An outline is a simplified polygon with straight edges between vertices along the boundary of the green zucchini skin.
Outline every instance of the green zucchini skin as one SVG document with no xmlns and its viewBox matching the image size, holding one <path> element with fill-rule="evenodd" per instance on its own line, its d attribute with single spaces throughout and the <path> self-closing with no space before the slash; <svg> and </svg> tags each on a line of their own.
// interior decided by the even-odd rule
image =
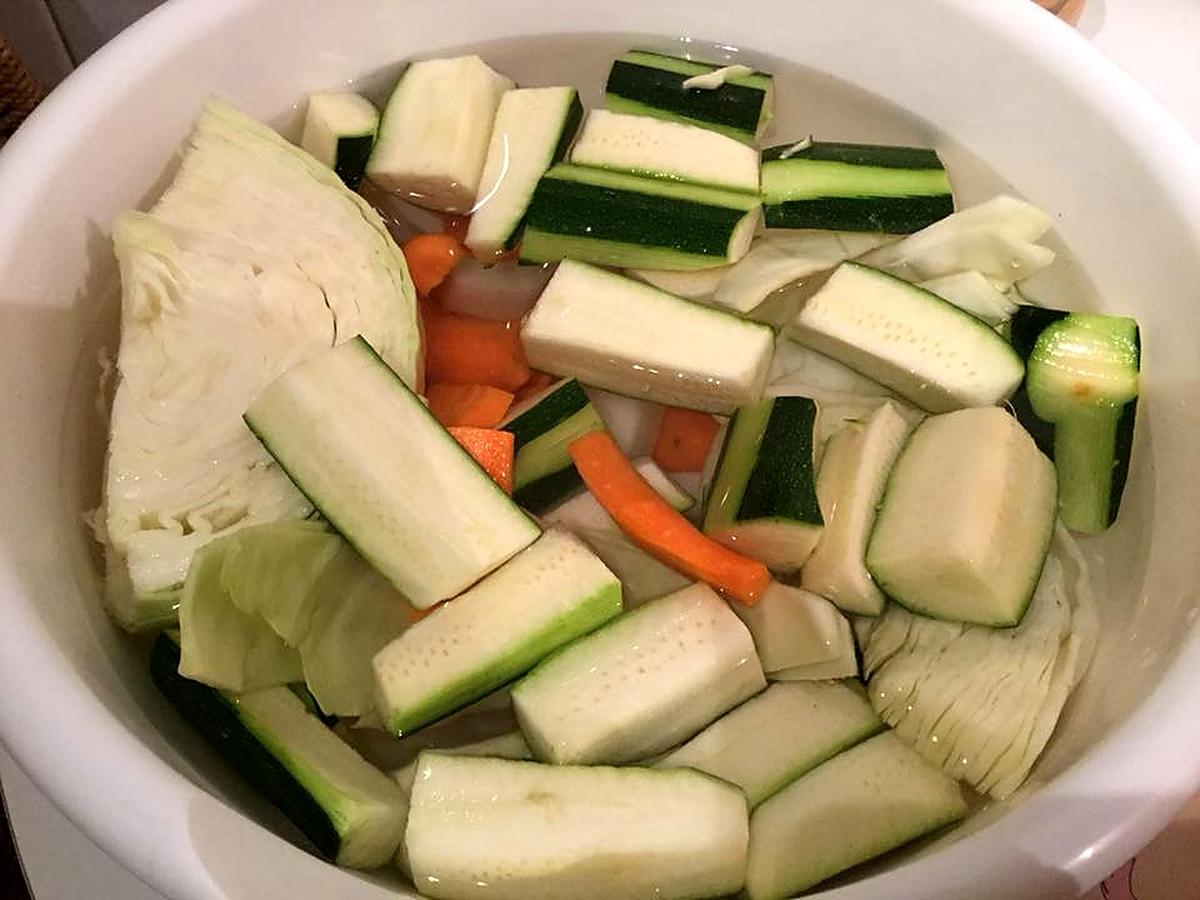
<svg viewBox="0 0 1200 900">
<path fill-rule="evenodd" d="M 335 157 L 334 171 L 351 190 L 356 189 L 364 175 L 368 159 L 375 142 L 375 134 L 340 137 L 337 142 Z"/>
<path fill-rule="evenodd" d="M 762 116 L 766 93 L 764 89 L 728 82 L 713 90 L 685 89 L 682 83 L 692 75 L 656 67 L 650 64 L 655 54 L 631 54 L 613 62 L 605 87 L 609 108 L 621 111 L 614 98 L 644 107 L 644 114 L 666 114 L 670 117 L 716 128 L 748 142 L 753 142 Z"/>
<path fill-rule="evenodd" d="M 766 227 L 867 231 L 901 234 L 913 233 L 953 213 L 954 201 L 944 167 L 936 152 L 929 148 L 832 142 L 811 142 L 806 145 L 780 145 L 762 151 L 764 210 Z M 799 197 L 789 196 L 788 186 L 790 181 L 803 185 L 808 180 L 812 194 Z M 810 177 L 815 175 L 825 188 L 812 188 Z M 840 188 L 836 185 L 839 170 L 847 182 Z M 926 183 L 917 187 L 911 182 L 915 175 Z"/>
<path fill-rule="evenodd" d="M 180 648 L 164 633 L 159 633 L 151 651 L 150 670 L 152 679 L 159 690 L 184 718 L 246 782 L 281 810 L 327 859 L 336 859 L 341 845 L 340 836 L 325 811 L 276 756 L 269 752 L 243 724 L 235 708 L 218 690 L 178 675 Z"/>
<path fill-rule="evenodd" d="M 779 397 L 774 399 L 771 413 L 736 516 L 737 521 L 772 518 L 781 518 L 822 525 L 823 519 L 817 500 L 814 477 L 813 456 L 813 433 L 817 412 L 816 402 L 806 397 Z M 736 415 L 729 428 L 736 427 Z"/>
<path fill-rule="evenodd" d="M 1108 479 L 1107 509 L 1101 519 L 1063 505 L 1062 518 L 1069 527 L 1083 531 L 1100 531 L 1114 523 L 1118 514 L 1130 466 L 1138 400 L 1137 394 L 1108 411 L 1111 446 L 1092 446 L 1074 449 L 1070 459 L 1079 460 L 1081 451 L 1091 462 L 1086 471 L 1077 471 L 1063 460 L 1063 432 L 1058 425 L 1039 416 L 1029 395 L 1029 378 L 1037 376 L 1037 353 L 1039 341 L 1047 329 L 1060 323 L 1070 324 L 1072 312 L 1020 304 L 1010 323 L 1010 340 L 1014 349 L 1026 364 L 1027 376 L 1011 401 L 1014 414 L 1046 455 L 1055 461 L 1062 493 L 1069 496 L 1068 489 L 1082 480 Z M 1133 354 L 1130 364 L 1140 370 L 1141 354 L 1140 329 L 1133 323 Z M 1099 417 L 1106 418 L 1105 412 L 1096 412 Z"/>
<path fill-rule="evenodd" d="M 715 205 L 638 190 L 640 179 L 629 175 L 626 189 L 600 186 L 557 177 L 553 170 L 540 180 L 532 198 L 526 219 L 526 232 L 541 232 L 546 243 L 561 238 L 614 243 L 653 252 L 665 250 L 700 257 L 712 257 L 714 267 L 726 261 L 732 235 L 746 214 L 746 210 Z M 630 260 L 610 259 L 606 257 L 584 260 L 605 264 L 628 264 Z M 534 261 L 552 261 L 560 256 L 542 251 Z"/>
<path fill-rule="evenodd" d="M 948 195 L 886 198 L 829 197 L 809 200 L 792 200 L 764 206 L 764 222 L 768 228 L 811 229 L 909 234 L 920 230 L 954 212 L 953 200 Z"/>
<path fill-rule="evenodd" d="M 587 431 L 589 422 L 597 427 L 603 427 L 598 415 L 591 407 L 590 400 L 581 384 L 575 378 L 564 380 L 553 386 L 499 428 L 514 434 L 514 472 L 517 477 L 512 498 L 523 508 L 537 514 L 547 511 L 570 495 L 582 489 L 583 483 L 570 459 L 565 442 L 539 448 L 531 446 L 534 441 L 576 416 L 583 420 L 581 424 Z M 521 453 L 528 455 L 532 453 L 553 454 L 557 468 L 532 480 L 522 482 L 521 471 L 525 465 Z"/>
<path fill-rule="evenodd" d="M 581 124 L 584 110 L 577 91 L 576 91 L 567 113 L 559 140 L 551 160 L 551 165 L 557 164 L 565 158 Z"/>
</svg>

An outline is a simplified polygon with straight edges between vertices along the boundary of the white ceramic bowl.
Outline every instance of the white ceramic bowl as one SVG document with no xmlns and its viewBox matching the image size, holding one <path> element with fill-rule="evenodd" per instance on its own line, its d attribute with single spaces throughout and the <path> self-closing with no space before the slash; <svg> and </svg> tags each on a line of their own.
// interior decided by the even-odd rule
<svg viewBox="0 0 1200 900">
<path fill-rule="evenodd" d="M 1195 362 L 1200 330 L 1194 307 L 1200 276 L 1200 167 L 1195 146 L 1158 106 L 1080 38 L 1024 0 L 925 0 L 883 4 L 869 0 L 693 0 L 477 3 L 468 1 L 179 0 L 141 22 L 82 67 L 42 107 L 0 155 L 0 418 L 4 425 L 0 584 L 0 736 L 29 774 L 100 845 L 161 891 L 177 897 L 380 897 L 387 889 L 322 863 L 278 836 L 292 833 L 203 750 L 150 687 L 140 657 L 104 618 L 81 511 L 92 499 L 104 439 L 92 410 L 96 346 L 114 336 L 113 267 L 105 233 L 115 211 L 148 201 L 204 97 L 215 89 L 265 119 L 286 113 L 308 90 L 336 85 L 438 47 L 525 33 L 624 31 L 715 40 L 801 61 L 889 99 L 958 138 L 1032 200 L 1057 213 L 1059 232 L 1098 287 L 1102 306 L 1137 314 L 1146 349 L 1145 384 L 1135 465 L 1123 519 L 1106 540 L 1108 583 L 1100 655 L 1028 790 L 1013 803 L 984 812 L 958 838 L 829 898 L 1067 897 L 1094 883 L 1161 828 L 1200 782 L 1200 641 L 1191 626 L 1200 562 L 1200 483 L 1192 468 L 1200 431 Z"/>
</svg>

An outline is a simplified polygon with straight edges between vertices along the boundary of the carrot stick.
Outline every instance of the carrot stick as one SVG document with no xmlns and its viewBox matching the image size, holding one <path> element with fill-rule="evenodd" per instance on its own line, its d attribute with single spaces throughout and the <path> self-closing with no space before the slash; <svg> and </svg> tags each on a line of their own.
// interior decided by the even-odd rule
<svg viewBox="0 0 1200 900">
<path fill-rule="evenodd" d="M 637 472 L 607 432 L 598 430 L 578 438 L 569 445 L 568 450 L 578 472 L 595 498 L 634 542 L 666 564 L 695 579 L 704 581 L 731 597 L 747 605 L 756 603 L 771 581 L 770 573 L 764 564 L 735 552 L 705 536 L 664 500 Z"/>
<path fill-rule="evenodd" d="M 702 412 L 674 407 L 667 407 L 664 411 L 652 456 L 656 463 L 666 472 L 693 472 L 702 470 L 707 460 L 713 441 L 720 426 L 713 417 Z"/>
<path fill-rule="evenodd" d="M 489 428 L 466 426 L 452 426 L 447 429 L 458 442 L 480 465 L 505 492 L 511 495 L 513 487 L 513 467 L 515 444 L 514 435 L 510 432 Z"/>
<path fill-rule="evenodd" d="M 502 420 L 512 402 L 513 394 L 488 385 L 468 385 L 433 383 L 427 387 L 427 398 L 430 411 L 443 426 L 470 426 L 482 428 L 492 428 Z"/>
<path fill-rule="evenodd" d="M 426 359 L 426 377 L 428 381 L 462 384 L 486 384 L 514 393 L 528 380 L 530 372 L 520 340 L 518 322 L 509 323 L 459 315 L 442 314 L 430 311 L 425 317 Z"/>
<path fill-rule="evenodd" d="M 420 296 L 425 297 L 444 280 L 460 259 L 466 256 L 467 252 L 460 242 L 451 234 L 419 234 L 403 244 L 402 251 L 415 287 Z"/>
</svg>

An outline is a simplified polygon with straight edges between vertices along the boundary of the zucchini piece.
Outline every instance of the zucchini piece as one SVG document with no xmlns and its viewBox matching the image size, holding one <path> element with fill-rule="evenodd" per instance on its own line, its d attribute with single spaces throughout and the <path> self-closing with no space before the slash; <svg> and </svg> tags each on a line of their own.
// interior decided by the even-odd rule
<svg viewBox="0 0 1200 900">
<path fill-rule="evenodd" d="M 1019 623 L 1036 588 L 1052 537 L 1057 509 L 1055 469 L 1012 415 L 997 407 L 963 410 L 926 419 L 914 431 L 891 472 L 867 550 L 867 566 L 879 587 L 890 597 L 918 614 L 954 621 L 1002 627 Z"/>
<path fill-rule="evenodd" d="M 759 190 L 759 161 L 755 151 L 741 142 L 704 128 L 647 116 L 622 114 L 604 110 L 591 110 L 570 155 L 571 163 L 651 178 L 690 183 L 757 194 Z"/>
<path fill-rule="evenodd" d="M 582 115 L 582 108 L 576 88 L 566 87 L 509 89 L 500 99 L 465 243 L 478 257 L 501 253 L 516 245 L 535 186 L 544 172 L 563 158 L 578 128 Z"/>
<path fill-rule="evenodd" d="M 814 429 L 817 417 L 817 404 L 807 397 L 769 397 L 738 410 L 732 418 L 709 495 L 703 526 L 704 533 L 745 554 L 764 562 L 775 571 L 789 572 L 800 568 L 812 552 L 825 523 L 816 496 L 814 460 Z"/>
<path fill-rule="evenodd" d="M 532 752 L 520 731 L 513 731 L 504 734 L 474 742 L 450 747 L 427 748 L 439 755 L 450 756 L 483 757 L 510 760 L 532 760 Z M 419 756 L 409 763 L 393 772 L 392 776 L 406 796 L 410 797 L 415 784 L 419 761 Z"/>
<path fill-rule="evenodd" d="M 773 77 L 766 73 L 756 72 L 727 79 L 715 88 L 685 88 L 684 84 L 689 78 L 718 71 L 720 66 L 634 49 L 613 62 L 605 87 L 605 106 L 616 112 L 645 115 L 697 125 L 719 132 L 751 145 L 765 128 L 773 113 Z"/>
<path fill-rule="evenodd" d="M 641 177 L 587 167 L 561 163 L 550 169 L 539 181 L 530 204 L 519 256 L 522 262 L 551 262 L 569 258 L 611 267 L 689 270 L 724 266 L 740 259 L 747 251 L 760 217 L 758 195 L 711 187 Z"/>
<path fill-rule="evenodd" d="M 801 682 L 822 681 L 855 678 L 859 673 L 857 654 L 854 647 L 852 634 L 847 623 L 848 645 L 844 639 L 840 642 L 843 648 L 842 652 L 834 658 L 779 670 L 771 673 L 770 680 L 774 682 Z"/>
<path fill-rule="evenodd" d="M 842 263 L 820 289 L 809 298 L 786 329 L 790 337 L 853 368 L 930 412 L 945 412 L 962 407 L 994 405 L 1012 394 L 1025 374 L 1022 361 L 1004 339 L 983 322 L 941 298 L 900 279 L 856 262 Z"/>
<path fill-rule="evenodd" d="M 733 602 L 730 606 L 750 631 L 762 666 L 770 679 L 778 680 L 775 673 L 796 668 L 843 659 L 848 655 L 852 663 L 855 658 L 854 643 L 848 620 L 827 600 L 803 589 L 772 582 L 758 602 L 751 606 Z"/>
<path fill-rule="evenodd" d="M 238 608 L 222 583 L 222 568 L 231 539 L 223 538 L 202 547 L 192 559 L 180 601 L 179 616 L 181 651 L 180 673 L 185 677 L 214 687 L 236 691 L 254 690 L 303 680 L 301 660 L 296 650 L 286 645 L 267 622 L 257 613 L 247 613 Z"/>
<path fill-rule="evenodd" d="M 955 205 L 946 171 L 935 150 L 924 148 L 808 141 L 770 148 L 762 152 L 762 187 L 766 225 L 770 228 L 806 228 L 903 234 L 915 232 L 953 213 Z"/>
<path fill-rule="evenodd" d="M 801 572 L 800 586 L 829 599 L 845 612 L 871 616 L 880 615 L 887 599 L 867 570 L 865 560 L 867 547 L 888 477 L 912 428 L 892 403 L 885 403 L 876 410 L 864 424 L 849 423 L 829 440 L 825 448 L 817 480 L 817 492 L 821 508 L 827 512 L 825 527 L 812 554 Z"/>
<path fill-rule="evenodd" d="M 349 188 L 354 189 L 362 178 L 378 132 L 380 118 L 378 111 L 369 100 L 355 93 L 323 92 L 309 94 L 300 146 L 318 160 L 331 168 Z"/>
<path fill-rule="evenodd" d="M 240 694 L 227 694 L 179 675 L 180 650 L 165 633 L 158 635 L 152 651 L 150 667 L 154 683 L 182 716 L 249 785 L 273 802 L 325 856 L 342 866 L 369 869 L 382 865 L 391 859 L 404 832 L 406 804 L 400 788 L 387 776 L 373 767 L 317 719 L 289 687 L 276 687 Z"/>
<path fill-rule="evenodd" d="M 435 610 L 378 653 L 374 659 L 378 701 L 386 729 L 402 736 L 469 704 L 525 673 L 547 654 L 601 625 L 621 612 L 620 582 L 592 552 L 568 533 L 552 530 L 474 587 Z"/>
<path fill-rule="evenodd" d="M 405 386 L 360 336 L 288 370 L 258 395 L 244 415 L 245 421 L 296 484 L 340 533 L 420 610 L 460 592 L 537 538 L 538 528 L 432 417 L 423 402 Z"/>
<path fill-rule="evenodd" d="M 861 687 L 830 681 L 816 682 L 776 683 L 719 719 L 702 732 L 655 764 L 656 768 L 692 768 L 741 787 L 752 809 L 783 787 L 840 752 L 884 730 L 884 724 L 875 713 Z"/>
<path fill-rule="evenodd" d="M 1026 380 L 1012 403 L 1017 415 L 1043 451 L 1054 460 L 1059 486 L 1059 513 L 1065 525 L 1074 530 L 1093 533 L 1102 531 L 1116 520 L 1128 473 L 1139 389 L 1140 337 L 1137 322 L 1130 317 L 1067 312 L 1021 305 L 1011 321 L 1011 340 L 1018 354 L 1026 361 Z"/>
<path fill-rule="evenodd" d="M 562 376 L 574 376 L 588 384 L 642 399 L 723 414 L 759 399 L 769 370 L 774 335 L 769 327 L 678 298 L 642 283 L 581 262 L 567 260 L 561 263 L 523 324 L 521 337 L 530 366 Z"/>
<path fill-rule="evenodd" d="M 563 764 L 620 763 L 643 759 L 686 740 L 722 714 L 764 688 L 766 683 L 749 632 L 708 585 L 695 584 L 647 603 L 548 658 L 514 687 L 511 698 L 521 729 L 538 759 Z"/>
<path fill-rule="evenodd" d="M 583 484 L 572 462 L 567 448 L 572 441 L 590 432 L 604 429 L 604 424 L 580 383 L 575 378 L 566 378 L 514 408 L 499 428 L 514 434 L 513 500 L 531 512 L 540 513 L 582 488 Z"/>
<path fill-rule="evenodd" d="M 745 799 L 737 789 L 696 771 L 628 768 L 553 766 L 529 762 L 455 756 L 426 752 L 420 755 L 405 841 L 415 883 L 424 895 L 452 900 L 484 893 L 495 900 L 607 900 L 630 897 L 650 897 L 671 900 L 728 896 L 742 886 L 746 862 L 747 818 Z"/>
<path fill-rule="evenodd" d="M 477 197 L 496 112 L 503 94 L 515 86 L 512 81 L 489 68 L 477 54 L 448 59 L 423 60 L 411 63 L 401 76 L 384 109 L 378 139 L 367 164 L 367 176 L 381 188 L 401 194 L 416 205 L 439 211 L 458 214 L 470 212 Z"/>
<path fill-rule="evenodd" d="M 750 900 L 778 900 L 798 894 L 840 872 L 964 818 L 968 810 L 956 783 L 926 762 L 888 731 L 856 745 L 806 774 L 756 808 L 751 818 L 746 892 Z"/>
</svg>

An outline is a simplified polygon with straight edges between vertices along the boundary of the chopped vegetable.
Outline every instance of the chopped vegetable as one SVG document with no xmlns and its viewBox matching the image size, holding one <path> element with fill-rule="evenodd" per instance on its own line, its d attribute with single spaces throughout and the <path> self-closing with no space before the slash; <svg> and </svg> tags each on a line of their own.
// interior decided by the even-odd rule
<svg viewBox="0 0 1200 900">
<path fill-rule="evenodd" d="M 408 65 L 386 104 L 376 145 L 367 164 L 367 177 L 389 191 L 403 194 L 419 205 L 442 212 L 467 213 L 472 209 L 478 192 L 495 115 L 503 93 L 513 87 L 513 82 L 489 68 L 476 54 L 449 59 L 421 60 Z"/>
<path fill-rule="evenodd" d="M 605 87 L 605 99 L 608 109 L 618 112 L 652 116 L 697 125 L 723 133 L 747 144 L 753 144 L 773 115 L 773 80 L 770 74 L 753 71 L 744 74 L 735 66 L 721 66 L 634 49 L 613 62 Z M 712 76 L 722 74 L 718 85 L 686 86 L 696 76 Z"/>
<path fill-rule="evenodd" d="M 440 309 L 447 313 L 505 322 L 519 320 L 530 310 L 553 273 L 553 265 L 534 266 L 520 265 L 514 260 L 507 260 L 485 265 L 472 257 L 460 261 L 432 294 L 432 298 Z"/>
<path fill-rule="evenodd" d="M 604 767 L 549 766 L 531 762 L 451 756 L 426 751 L 419 757 L 406 840 L 414 880 L 428 896 L 450 900 L 486 895 L 499 900 L 615 900 L 622 898 L 684 899 L 735 895 L 744 881 L 747 833 L 745 800 L 736 788 L 697 772 Z"/>
<path fill-rule="evenodd" d="M 468 384 L 449 384 L 433 383 L 427 388 L 427 399 L 430 411 L 436 420 L 447 428 L 455 427 L 494 428 L 503 420 L 513 401 L 513 394 L 488 385 Z"/>
<path fill-rule="evenodd" d="M 418 294 L 422 297 L 428 297 L 433 290 L 438 287 L 460 260 L 466 256 L 466 250 L 456 238 L 448 234 L 420 234 L 405 242 L 402 249 L 412 278 Z"/>
<path fill-rule="evenodd" d="M 334 171 L 350 189 L 355 188 L 361 179 L 374 144 L 380 120 L 379 113 L 371 102 L 360 95 L 352 93 L 315 93 L 309 95 L 300 146 Z"/>
<path fill-rule="evenodd" d="M 107 603 L 121 625 L 134 630 L 170 624 L 193 553 L 209 541 L 250 524 L 306 517 L 312 509 L 239 419 L 247 403 L 277 375 L 299 362 L 358 334 L 366 334 L 406 384 L 417 385 L 420 338 L 414 292 L 401 254 L 378 216 L 330 170 L 265 126 L 217 99 L 206 104 L 191 135 L 173 183 L 149 213 L 123 213 L 112 226 L 122 283 L 121 337 L 107 457 L 103 525 L 108 547 Z"/>
<path fill-rule="evenodd" d="M 766 225 L 770 228 L 806 228 L 893 233 L 912 233 L 955 212 L 949 179 L 935 150 L 922 148 L 808 141 L 771 148 L 762 152 L 762 179 Z"/>
<path fill-rule="evenodd" d="M 425 317 L 426 339 L 426 379 L 431 382 L 459 384 L 485 384 L 510 392 L 516 391 L 528 380 L 530 370 L 525 358 L 517 323 L 498 322 L 466 316 L 432 313 Z"/>
<path fill-rule="evenodd" d="M 569 449 L 576 468 L 590 491 L 624 531 L 641 547 L 681 572 L 708 583 L 742 603 L 751 604 L 757 601 L 770 584 L 771 576 L 765 565 L 733 551 L 706 537 L 664 500 L 638 473 L 606 432 L 594 432 L 574 441 Z"/>
<path fill-rule="evenodd" d="M 733 609 L 751 633 L 760 661 L 769 679 L 776 680 L 779 672 L 833 661 L 849 656 L 852 663 L 851 675 L 858 673 L 854 665 L 855 649 L 848 621 L 829 601 L 806 590 L 773 581 L 758 603 L 751 606 L 732 604 Z"/>
<path fill-rule="evenodd" d="M 696 583 L 620 616 L 544 661 L 512 689 L 513 705 L 522 730 L 538 759 L 562 764 L 626 763 L 644 759 L 678 744 L 767 686 L 749 633 L 725 603 L 706 585 Z"/>
<path fill-rule="evenodd" d="M 471 426 L 450 426 L 448 431 L 504 490 L 511 495 L 513 490 L 514 439 L 511 433 L 497 429 Z"/>
<path fill-rule="evenodd" d="M 560 380 L 555 376 L 548 373 L 536 370 L 531 370 L 530 377 L 514 396 L 514 402 L 522 402 L 540 394 Z"/>
<path fill-rule="evenodd" d="M 657 464 L 666 472 L 693 472 L 701 470 L 707 460 L 715 438 L 721 426 L 711 415 L 677 407 L 667 407 L 663 412 L 652 456 Z"/>
<path fill-rule="evenodd" d="M 997 407 L 970 409 L 928 418 L 915 429 L 892 469 L 867 549 L 867 568 L 883 592 L 912 611 L 936 618 L 1002 627 L 1019 623 L 1034 592 L 1053 533 L 1056 508 L 1055 469 L 1012 415 Z"/>
<path fill-rule="evenodd" d="M 540 531 L 433 418 L 426 407 L 360 337 L 291 369 L 262 392 L 245 412 L 245 420 L 318 509 L 415 606 L 425 608 L 457 594 L 536 539 Z"/>
</svg>

